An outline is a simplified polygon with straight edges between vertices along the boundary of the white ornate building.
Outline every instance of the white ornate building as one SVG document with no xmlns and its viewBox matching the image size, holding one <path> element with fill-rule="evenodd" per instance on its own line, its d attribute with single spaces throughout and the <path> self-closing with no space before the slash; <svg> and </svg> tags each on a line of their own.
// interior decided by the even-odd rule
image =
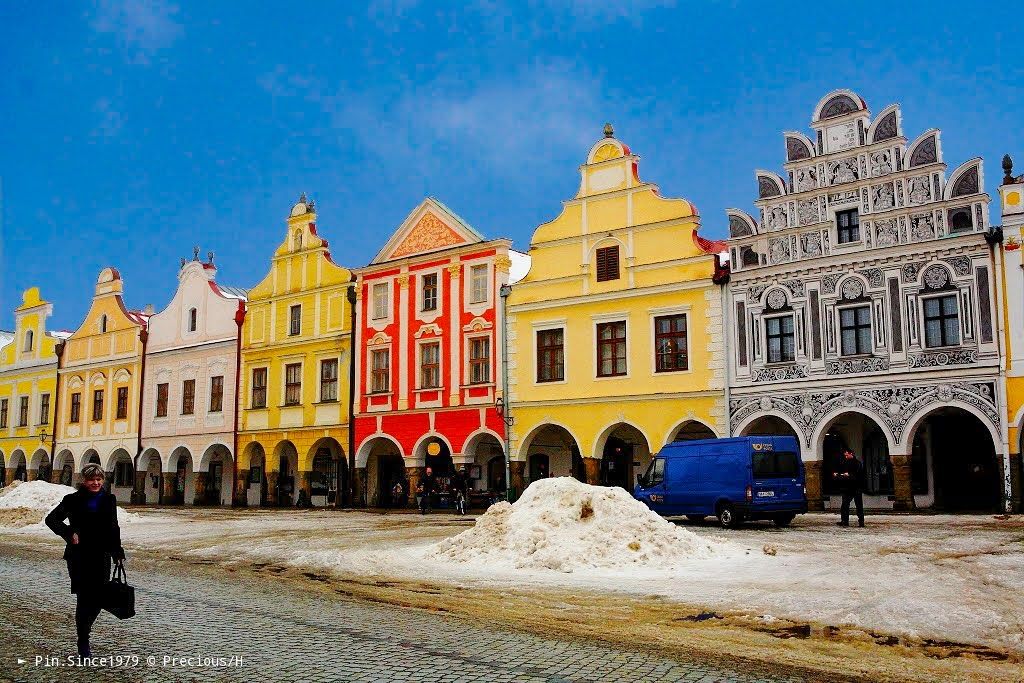
<svg viewBox="0 0 1024 683">
<path fill-rule="evenodd" d="M 759 219 L 738 210 L 728 210 L 732 272 L 730 287 L 730 413 L 732 434 L 793 433 L 801 442 L 812 509 L 839 505 L 832 469 L 844 448 L 851 447 L 866 465 L 868 507 L 889 508 L 997 509 L 1010 498 L 1004 480 L 1006 431 L 999 368 L 996 279 L 989 244 L 988 196 L 984 193 L 982 160 L 972 158 L 947 175 L 939 130 L 929 129 L 908 143 L 898 105 L 889 105 L 873 118 L 865 102 L 853 92 L 838 89 L 818 103 L 811 122 L 812 135 L 786 131 L 783 174 L 757 170 Z"/>
</svg>

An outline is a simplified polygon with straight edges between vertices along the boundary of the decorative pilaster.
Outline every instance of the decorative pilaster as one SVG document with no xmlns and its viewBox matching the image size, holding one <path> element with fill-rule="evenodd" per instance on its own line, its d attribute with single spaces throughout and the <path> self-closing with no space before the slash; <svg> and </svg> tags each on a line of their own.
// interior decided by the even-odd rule
<svg viewBox="0 0 1024 683">
<path fill-rule="evenodd" d="M 298 474 L 298 483 L 300 490 L 305 492 L 306 501 L 311 501 L 312 495 L 312 471 L 300 471 Z"/>
<path fill-rule="evenodd" d="M 265 472 L 265 491 L 264 495 L 265 505 L 269 507 L 276 507 L 278 504 L 278 490 L 279 472 L 275 471 Z"/>
<path fill-rule="evenodd" d="M 162 479 L 163 484 L 160 499 L 160 505 L 172 505 L 176 504 L 176 496 L 177 480 L 178 476 L 176 472 L 164 472 Z"/>
<path fill-rule="evenodd" d="M 135 470 L 134 477 L 134 482 L 130 500 L 131 504 L 143 504 L 146 502 L 145 497 L 145 487 L 147 472 L 144 471 L 140 472 Z"/>
<path fill-rule="evenodd" d="M 355 470 L 353 507 L 367 507 L 368 503 L 367 490 L 367 471 L 364 466 Z"/>
<path fill-rule="evenodd" d="M 822 460 L 804 461 L 806 496 L 808 503 L 808 509 L 811 511 L 824 511 L 824 502 L 822 496 Z"/>
<path fill-rule="evenodd" d="M 233 493 L 232 502 L 232 507 L 248 507 L 248 486 L 250 473 L 248 469 L 238 469 Z"/>
<path fill-rule="evenodd" d="M 414 509 L 417 507 L 416 495 L 416 489 L 420 481 L 425 475 L 426 467 L 409 467 L 405 469 L 409 480 L 408 507 Z"/>
<path fill-rule="evenodd" d="M 915 505 L 912 490 L 911 460 L 909 455 L 890 455 L 890 459 L 893 469 L 894 488 L 895 498 L 893 509 L 899 511 L 907 511 L 915 509 Z"/>
<path fill-rule="evenodd" d="M 194 472 L 194 490 L 193 505 L 205 505 L 210 504 L 208 497 L 208 484 L 209 474 L 206 472 Z"/>
</svg>

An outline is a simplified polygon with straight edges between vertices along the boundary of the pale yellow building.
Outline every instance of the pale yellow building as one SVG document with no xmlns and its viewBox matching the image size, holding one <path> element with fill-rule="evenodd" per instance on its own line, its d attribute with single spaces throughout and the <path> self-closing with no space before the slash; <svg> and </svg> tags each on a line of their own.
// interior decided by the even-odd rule
<svg viewBox="0 0 1024 683">
<path fill-rule="evenodd" d="M 51 475 L 53 423 L 56 402 L 57 362 L 55 348 L 68 334 L 47 332 L 46 321 L 52 313 L 52 304 L 41 299 L 39 289 L 34 287 L 24 291 L 21 305 L 15 309 L 15 328 L 6 345 L 0 345 L 0 467 L 1 485 L 15 480 L 49 479 Z M 59 480 L 60 470 L 53 470 L 54 481 Z"/>
<path fill-rule="evenodd" d="M 1022 512 L 1022 442 L 1024 438 L 1024 310 L 1021 305 L 1024 295 L 1024 198 L 1024 175 L 1014 176 L 1012 159 L 1008 155 L 1003 158 L 1004 175 L 999 190 L 1002 218 L 1003 241 L 996 253 L 1002 264 L 1001 299 L 1004 350 L 1003 359 L 1005 377 L 1007 434 L 1005 446 L 1008 454 L 1002 485 L 1009 498 L 1009 511 Z"/>
<path fill-rule="evenodd" d="M 60 399 L 57 425 L 54 470 L 61 471 L 71 467 L 76 473 L 88 462 L 100 464 L 106 472 L 111 490 L 119 489 L 126 497 L 134 482 L 134 464 L 140 451 L 139 414 L 142 371 L 148 314 L 127 309 L 123 300 L 123 282 L 116 268 L 109 267 L 102 270 L 97 279 L 92 304 L 82 324 L 66 341 L 58 373 Z"/>
<path fill-rule="evenodd" d="M 349 443 L 350 389 L 349 373 L 353 306 L 349 299 L 355 292 L 352 273 L 332 260 L 328 242 L 317 234 L 315 205 L 303 195 L 289 213 L 285 238 L 273 256 L 269 274 L 248 293 L 248 308 L 242 334 L 238 476 L 234 501 L 236 505 L 290 505 L 295 503 L 302 489 L 314 505 L 341 505 L 346 501 Z"/>
<path fill-rule="evenodd" d="M 508 399 L 514 424 L 511 432 L 512 486 L 519 491 L 530 481 L 548 475 L 572 475 L 590 482 L 630 487 L 649 462 L 652 454 L 673 440 L 725 435 L 726 419 L 721 287 L 712 280 L 717 268 L 714 253 L 724 247 L 698 237 L 699 218 L 695 207 L 686 200 L 662 198 L 657 186 L 638 179 L 638 156 L 614 136 L 609 125 L 580 168 L 580 188 L 555 220 L 537 227 L 530 244 L 531 268 L 507 298 L 507 336 L 509 364 Z"/>
</svg>

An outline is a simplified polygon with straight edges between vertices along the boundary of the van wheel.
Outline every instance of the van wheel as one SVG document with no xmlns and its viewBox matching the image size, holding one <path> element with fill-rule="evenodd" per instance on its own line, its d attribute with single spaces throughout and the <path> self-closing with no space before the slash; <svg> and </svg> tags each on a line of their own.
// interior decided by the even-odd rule
<svg viewBox="0 0 1024 683">
<path fill-rule="evenodd" d="M 794 519 L 796 515 L 790 514 L 785 514 L 781 515 L 778 515 L 773 518 L 773 521 L 776 526 L 781 528 L 788 527 Z"/>
<path fill-rule="evenodd" d="M 688 521 L 696 523 L 701 522 L 705 519 L 705 515 L 692 514 L 684 515 Z"/>
<path fill-rule="evenodd" d="M 731 504 L 724 504 L 719 508 L 717 517 L 722 528 L 730 529 L 734 529 L 739 526 L 740 518 Z"/>
</svg>

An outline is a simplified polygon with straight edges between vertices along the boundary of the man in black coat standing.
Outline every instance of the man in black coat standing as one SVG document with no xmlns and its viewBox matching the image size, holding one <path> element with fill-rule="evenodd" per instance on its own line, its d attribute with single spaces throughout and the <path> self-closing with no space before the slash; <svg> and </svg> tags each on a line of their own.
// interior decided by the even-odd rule
<svg viewBox="0 0 1024 683">
<path fill-rule="evenodd" d="M 64 553 L 71 582 L 71 592 L 77 595 L 75 619 L 76 623 L 78 654 L 83 657 L 91 656 L 89 638 L 92 626 L 102 608 L 105 588 L 110 579 L 111 558 L 122 563 L 126 555 L 121 545 L 115 496 L 103 489 L 104 473 L 100 465 L 88 464 L 82 470 L 82 483 L 76 492 L 67 495 L 45 518 L 46 525 L 68 543 Z"/>
<path fill-rule="evenodd" d="M 841 521 L 837 524 L 845 527 L 849 526 L 849 516 L 851 500 L 855 502 L 859 528 L 864 526 L 863 498 L 862 497 L 864 474 L 863 466 L 850 449 L 846 449 L 843 454 L 843 458 L 833 475 L 834 479 L 839 483 L 842 494 L 841 515 Z"/>
</svg>

